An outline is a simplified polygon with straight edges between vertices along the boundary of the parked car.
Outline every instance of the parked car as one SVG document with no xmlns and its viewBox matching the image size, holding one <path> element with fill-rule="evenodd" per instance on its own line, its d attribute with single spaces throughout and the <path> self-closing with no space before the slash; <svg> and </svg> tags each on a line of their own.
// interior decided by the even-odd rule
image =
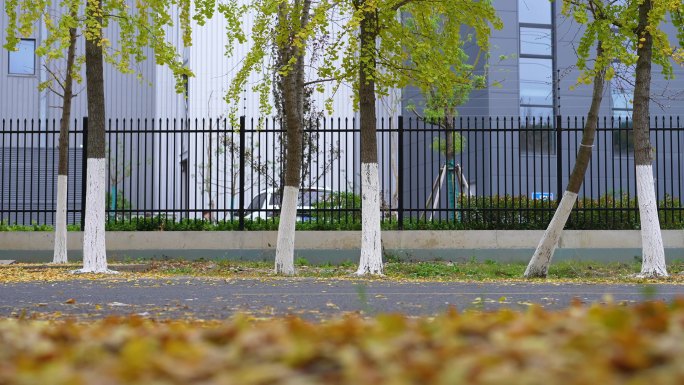
<svg viewBox="0 0 684 385">
<path fill-rule="evenodd" d="M 248 220 L 267 219 L 279 215 L 282 198 L 281 199 L 280 191 L 274 188 L 269 188 L 261 191 L 253 197 L 251 201 L 245 203 L 244 218 Z M 329 189 L 320 187 L 300 188 L 297 207 L 297 221 L 305 221 L 311 217 L 311 213 L 317 203 L 329 198 L 333 191 Z M 232 218 L 236 219 L 239 218 L 239 210 L 232 210 Z"/>
</svg>

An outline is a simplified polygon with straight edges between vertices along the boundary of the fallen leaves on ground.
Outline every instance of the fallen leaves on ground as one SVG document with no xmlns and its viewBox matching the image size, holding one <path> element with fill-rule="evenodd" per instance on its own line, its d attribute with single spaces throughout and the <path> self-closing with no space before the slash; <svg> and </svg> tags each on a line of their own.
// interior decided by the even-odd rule
<svg viewBox="0 0 684 385">
<path fill-rule="evenodd" d="M 349 280 L 384 280 L 410 282 L 430 281 L 469 282 L 582 283 L 651 283 L 684 284 L 684 264 L 680 261 L 672 261 L 668 267 L 671 273 L 670 277 L 655 279 L 637 278 L 638 266 L 634 264 L 620 263 L 606 263 L 568 262 L 552 265 L 548 279 L 523 279 L 524 263 L 467 262 L 389 262 L 385 264 L 385 275 L 380 277 L 372 276 L 361 278 L 355 274 L 356 268 L 353 264 L 331 265 L 306 265 L 297 267 L 297 277 L 307 278 Z M 197 277 L 212 279 L 290 279 L 294 278 L 275 275 L 272 263 L 266 262 L 232 261 L 193 261 L 177 259 L 170 260 L 150 260 L 143 263 L 125 264 L 110 264 L 110 268 L 114 270 L 120 269 L 120 274 L 71 274 L 71 271 L 81 268 L 80 264 L 55 265 L 20 263 L 0 268 L 0 283 L 37 282 L 48 282 L 78 280 L 96 280 L 133 281 L 139 279 L 152 279 L 165 280 L 170 278 Z"/>
<path fill-rule="evenodd" d="M 260 322 L 243 315 L 227 321 L 174 321 L 162 322 L 141 318 L 111 318 L 90 323 L 69 321 L 0 320 L 0 384 L 240 384 L 527 384 L 684 384 L 684 298 L 671 303 L 649 302 L 633 306 L 609 305 L 588 307 L 574 306 L 562 311 L 548 312 L 534 306 L 524 313 L 512 311 L 449 313 L 433 318 L 410 318 L 400 315 L 383 315 L 367 319 L 352 316 L 315 324 L 296 318 L 278 318 Z"/>
</svg>

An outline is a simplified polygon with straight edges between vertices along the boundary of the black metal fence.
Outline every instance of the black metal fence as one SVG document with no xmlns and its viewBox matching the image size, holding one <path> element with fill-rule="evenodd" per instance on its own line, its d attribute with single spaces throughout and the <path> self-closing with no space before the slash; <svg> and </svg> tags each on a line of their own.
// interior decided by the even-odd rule
<svg viewBox="0 0 684 385">
<path fill-rule="evenodd" d="M 383 216 L 387 228 L 545 228 L 567 183 L 581 138 L 585 119 L 561 117 L 542 119 L 462 117 L 446 122 L 402 117 L 378 120 L 378 150 Z M 276 223 L 284 165 L 284 131 L 277 119 L 241 119 L 233 123 L 224 119 L 109 119 L 107 135 L 108 168 L 106 201 L 109 225 L 153 222 L 173 223 L 202 221 L 226 224 L 225 228 L 243 229 L 255 223 Z M 313 227 L 352 228 L 360 226 L 360 139 L 358 121 L 352 118 L 329 118 L 309 122 L 303 143 L 302 189 L 298 220 Z M 58 121 L 2 120 L 0 131 L 0 222 L 7 224 L 53 224 L 54 220 L 58 156 L 59 126 Z M 575 228 L 638 228 L 631 121 L 604 117 L 599 123 L 590 166 L 569 226 Z M 654 149 L 654 178 L 663 228 L 682 228 L 681 204 L 684 132 L 678 117 L 651 118 L 651 139 Z M 83 210 L 84 136 L 85 119 L 75 119 L 70 131 L 68 217 L 69 224 L 80 225 Z"/>
</svg>

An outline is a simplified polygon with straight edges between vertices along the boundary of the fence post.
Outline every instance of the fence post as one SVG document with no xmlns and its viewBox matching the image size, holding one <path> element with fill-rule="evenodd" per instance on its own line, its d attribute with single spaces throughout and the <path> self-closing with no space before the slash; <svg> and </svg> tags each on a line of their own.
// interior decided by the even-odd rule
<svg viewBox="0 0 684 385">
<path fill-rule="evenodd" d="M 82 170 L 81 209 L 81 223 L 80 225 L 81 231 L 84 231 L 85 225 L 86 203 L 87 170 L 87 166 L 88 136 L 88 117 L 83 117 L 82 128 Z"/>
<path fill-rule="evenodd" d="M 398 154 L 398 174 L 397 179 L 398 213 L 397 219 L 398 221 L 398 229 L 403 231 L 403 225 L 404 209 L 403 200 L 404 176 L 403 178 L 404 170 L 404 158 L 403 154 L 404 142 L 404 137 L 403 116 L 399 115 L 398 118 L 398 144 L 397 148 Z"/>
<path fill-rule="evenodd" d="M 239 178 L 240 189 L 239 190 L 239 206 L 238 210 L 239 222 L 239 230 L 245 230 L 245 193 L 245 147 L 246 135 L 245 131 L 246 127 L 246 119 L 244 115 L 240 117 L 240 127 L 239 138 L 240 142 L 239 147 L 239 165 L 240 169 Z"/>
<path fill-rule="evenodd" d="M 559 205 L 562 198 L 563 191 L 562 154 L 562 119 L 561 115 L 556 115 L 556 142 L 557 174 L 557 194 L 556 198 Z"/>
</svg>

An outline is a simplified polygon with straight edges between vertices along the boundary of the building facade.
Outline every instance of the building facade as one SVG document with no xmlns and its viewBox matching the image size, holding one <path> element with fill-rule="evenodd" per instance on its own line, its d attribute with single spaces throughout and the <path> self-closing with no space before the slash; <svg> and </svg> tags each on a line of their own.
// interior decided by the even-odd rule
<svg viewBox="0 0 684 385">
<path fill-rule="evenodd" d="M 582 119 L 586 116 L 591 102 L 592 85 L 576 85 L 580 73 L 576 66 L 577 56 L 576 51 L 583 33 L 583 27 L 561 13 L 560 2 L 543 0 L 492 0 L 504 25 L 503 30 L 492 30 L 490 55 L 486 64 L 488 87 L 472 92 L 468 101 L 459 107 L 456 128 L 467 144 L 457 158 L 470 184 L 470 193 L 478 195 L 509 195 L 560 199 L 573 166 L 583 126 Z M 606 84 L 599 114 L 601 118 L 591 163 L 581 195 L 593 198 L 616 194 L 636 195 L 635 178 L 630 176 L 634 168 L 630 127 L 634 75 L 633 69 L 615 65 L 618 75 Z M 653 129 L 651 139 L 656 148 L 655 158 L 656 186 L 659 198 L 680 193 L 679 175 L 684 164 L 678 150 L 684 143 L 678 129 L 683 127 L 677 119 L 684 111 L 684 67 L 674 63 L 675 78 L 669 80 L 662 75 L 658 66 L 653 66 L 651 114 Z M 431 149 L 430 143 L 435 137 L 424 138 L 416 134 L 409 139 L 405 154 L 434 163 L 435 171 L 444 166 L 445 158 Z M 425 203 L 430 197 L 433 186 L 421 183 L 405 187 L 404 197 L 417 197 Z M 404 90 L 403 117 L 416 116 L 412 109 L 422 97 L 411 87 Z M 676 27 L 666 23 L 663 27 L 676 47 Z M 425 168 L 415 161 L 414 170 L 409 170 L 414 180 L 421 178 L 419 169 Z M 427 180 L 436 180 L 440 173 L 434 172 Z M 475 57 L 478 47 L 471 47 L 470 56 Z M 480 71 L 484 71 L 485 63 L 480 63 Z"/>
</svg>

